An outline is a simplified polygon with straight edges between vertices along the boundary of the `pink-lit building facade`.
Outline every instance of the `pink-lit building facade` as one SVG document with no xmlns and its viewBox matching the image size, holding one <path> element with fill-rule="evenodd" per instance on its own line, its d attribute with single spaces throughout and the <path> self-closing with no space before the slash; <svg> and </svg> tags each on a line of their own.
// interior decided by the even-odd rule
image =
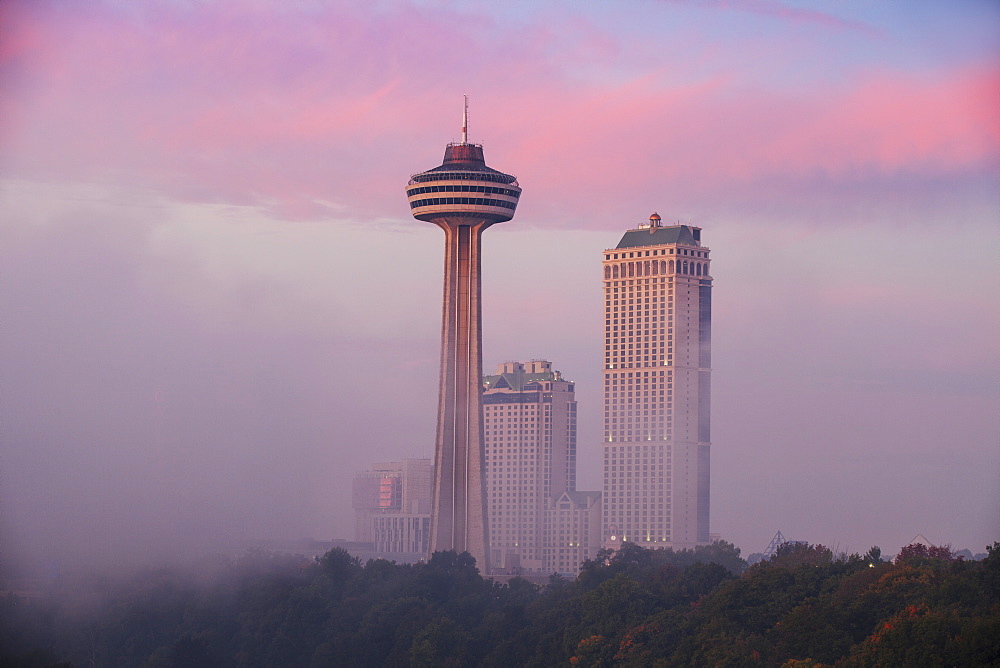
<svg viewBox="0 0 1000 668">
<path fill-rule="evenodd" d="M 490 531 L 491 562 L 499 572 L 576 574 L 581 562 L 595 555 L 600 546 L 600 492 L 576 492 L 577 406 L 573 382 L 567 380 L 546 360 L 533 360 L 526 362 L 506 362 L 499 365 L 494 375 L 485 376 L 483 396 L 487 503 Z"/>
<path fill-rule="evenodd" d="M 648 221 L 626 232 L 617 246 L 603 252 L 604 328 L 603 520 L 604 546 L 617 547 L 624 539 L 648 547 L 692 548 L 709 541 L 711 323 L 711 290 L 709 249 L 701 244 L 701 228 L 685 225 L 664 226 L 656 213 Z"/>
</svg>

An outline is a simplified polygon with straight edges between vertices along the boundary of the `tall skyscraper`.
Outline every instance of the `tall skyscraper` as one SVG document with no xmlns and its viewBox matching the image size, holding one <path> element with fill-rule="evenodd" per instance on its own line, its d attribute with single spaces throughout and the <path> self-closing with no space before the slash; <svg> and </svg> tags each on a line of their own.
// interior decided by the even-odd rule
<svg viewBox="0 0 1000 668">
<path fill-rule="evenodd" d="M 576 404 L 573 383 L 566 380 L 546 360 L 534 360 L 527 362 L 506 362 L 499 365 L 495 374 L 484 377 L 485 452 L 486 456 L 487 503 L 489 511 L 491 561 L 495 566 L 507 569 L 517 567 L 529 572 L 551 572 L 546 560 L 547 540 L 552 534 L 547 517 L 553 498 L 575 490 L 576 464 Z"/>
<path fill-rule="evenodd" d="M 481 316 L 481 235 L 490 225 L 511 220 L 521 192 L 515 177 L 486 167 L 482 145 L 468 143 L 468 106 L 466 102 L 462 131 L 462 142 L 447 144 L 442 165 L 412 176 L 406 189 L 412 215 L 419 220 L 434 223 L 445 232 L 444 288 L 441 365 L 430 551 L 448 550 L 467 551 L 476 559 L 481 572 L 489 573 L 487 541 L 488 532 L 483 481 L 483 436 L 481 386 L 482 371 Z"/>
<path fill-rule="evenodd" d="M 711 279 L 709 271 L 709 249 L 701 245 L 701 228 L 685 225 L 662 226 L 660 217 L 654 213 L 647 222 L 625 232 L 617 247 L 603 252 L 603 279 L 605 302 L 604 398 L 604 519 L 605 545 L 614 547 L 624 539 L 648 547 L 690 548 L 709 542 L 711 309 Z"/>
</svg>

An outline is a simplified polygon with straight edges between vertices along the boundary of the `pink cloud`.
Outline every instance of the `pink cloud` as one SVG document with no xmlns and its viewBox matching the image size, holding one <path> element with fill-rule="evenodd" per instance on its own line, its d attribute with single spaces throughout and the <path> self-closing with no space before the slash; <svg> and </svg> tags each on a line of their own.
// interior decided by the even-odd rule
<svg viewBox="0 0 1000 668">
<path fill-rule="evenodd" d="M 5 120 L 0 132 L 6 155 L 0 169 L 6 176 L 128 181 L 185 199 L 266 204 L 285 215 L 306 217 L 336 213 L 362 218 L 406 216 L 401 190 L 408 174 L 434 165 L 446 141 L 457 139 L 460 92 L 473 94 L 472 140 L 485 142 L 490 163 L 517 174 L 528 185 L 522 211 L 552 224 L 580 225 L 611 215 L 626 199 L 683 198 L 687 207 L 703 210 L 728 197 L 737 205 L 783 183 L 770 199 L 791 197 L 818 178 L 853 183 L 876 178 L 889 182 L 915 172 L 933 177 L 995 168 L 1000 146 L 995 88 L 1000 77 L 994 66 L 902 72 L 886 69 L 828 84 L 783 91 L 749 79 L 745 73 L 718 70 L 686 81 L 678 80 L 678 64 L 668 60 L 636 66 L 624 40 L 581 16 L 570 16 L 558 32 L 543 15 L 527 25 L 499 24 L 481 15 L 401 5 L 386 13 L 322 5 L 309 14 L 267 5 L 219 2 L 186 7 L 160 2 L 129 10 L 98 4 L 5 4 L 0 19 L 7 35 L 0 52 L 0 69 L 11 83 L 0 105 Z M 738 7 L 817 22 L 822 16 L 761 0 Z"/>
<path fill-rule="evenodd" d="M 590 192 L 589 202 L 628 199 L 658 188 L 672 196 L 695 193 L 700 197 L 739 196 L 767 184 L 792 183 L 795 189 L 813 183 L 878 181 L 889 184 L 915 173 L 928 178 L 994 169 L 1000 150 L 997 105 L 992 95 L 998 72 L 973 66 L 965 70 L 906 75 L 881 72 L 839 87 L 791 95 L 737 85 L 725 77 L 684 87 L 658 88 L 640 80 L 613 90 L 578 92 L 567 106 L 585 111 L 568 117 L 560 108 L 546 109 L 541 97 L 522 101 L 517 107 L 537 110 L 532 119 L 521 117 L 509 134 L 519 149 L 510 157 L 524 175 L 524 181 L 544 181 L 547 194 L 555 190 L 558 205 L 580 192 Z M 779 199 L 794 194 L 775 190 L 771 195 Z"/>
<path fill-rule="evenodd" d="M 694 6 L 740 11 L 776 18 L 802 22 L 806 22 L 843 29 L 857 30 L 874 35 L 880 33 L 864 22 L 841 18 L 829 13 L 811 9 L 792 7 L 776 0 L 671 0 L 679 4 L 690 4 Z"/>
<path fill-rule="evenodd" d="M 817 165 L 834 173 L 861 167 L 870 166 L 887 171 L 935 165 L 939 169 L 961 169 L 995 159 L 1000 142 L 1000 107 L 993 92 L 1000 83 L 1000 69 L 970 68 L 962 71 L 941 72 L 921 77 L 884 72 L 869 76 L 838 96 L 813 101 L 807 111 L 815 121 L 783 136 L 784 141 L 767 154 L 774 164 L 789 161 L 803 169 Z"/>
</svg>

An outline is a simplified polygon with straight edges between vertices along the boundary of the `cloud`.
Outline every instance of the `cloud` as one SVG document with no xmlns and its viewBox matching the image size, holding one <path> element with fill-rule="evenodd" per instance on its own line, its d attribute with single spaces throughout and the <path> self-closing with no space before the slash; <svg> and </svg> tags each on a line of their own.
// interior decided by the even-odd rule
<svg viewBox="0 0 1000 668">
<path fill-rule="evenodd" d="M 519 165 L 523 183 L 541 183 L 550 201 L 544 217 L 558 216 L 561 208 L 578 221 L 583 212 L 566 203 L 586 192 L 585 203 L 599 207 L 630 199 L 649 199 L 649 193 L 662 192 L 683 212 L 711 210 L 712 200 L 729 201 L 732 210 L 755 209 L 762 202 L 811 205 L 813 210 L 844 210 L 833 204 L 878 190 L 884 194 L 913 189 L 915 182 L 934 190 L 933 179 L 948 183 L 952 175 L 995 173 L 1000 149 L 996 102 L 990 94 L 998 72 L 973 69 L 909 77 L 878 72 L 841 86 L 792 97 L 769 90 L 749 89 L 722 78 L 684 87 L 660 88 L 640 80 L 605 94 L 579 94 L 570 104 L 588 113 L 566 117 L 557 110 L 543 111 L 528 128 L 510 162 Z M 542 99 L 535 97 L 518 107 L 546 110 Z M 928 193 L 907 192 L 918 199 Z"/>
<path fill-rule="evenodd" d="M 776 0 L 667 0 L 679 4 L 687 4 L 699 7 L 745 12 L 775 18 L 799 22 L 811 23 L 841 29 L 856 30 L 871 35 L 880 35 L 881 33 L 869 25 L 861 21 L 841 18 L 829 13 L 812 9 L 793 7 Z"/>
<path fill-rule="evenodd" d="M 317 5 L 307 12 L 263 3 L 249 6 L 221 3 L 153 3 L 132 11 L 111 4 L 18 4 L 2 15 L 8 34 L 0 66 L 10 82 L 1 136 L 8 153 L 0 168 L 9 176 L 129 182 L 188 201 L 258 204 L 289 218 L 327 217 L 334 213 L 364 219 L 407 216 L 401 192 L 407 173 L 434 165 L 445 140 L 458 138 L 459 92 L 473 83 L 473 139 L 487 143 L 488 159 L 528 183 L 522 214 L 558 225 L 584 225 L 613 214 L 615 198 L 648 199 L 668 182 L 681 212 L 711 212 L 720 200 L 752 207 L 765 184 L 774 203 L 826 186 L 829 180 L 870 188 L 873 178 L 887 188 L 905 187 L 915 177 L 995 170 L 1000 149 L 993 91 L 999 71 L 985 66 L 907 72 L 884 68 L 829 85 L 787 90 L 752 81 L 736 69 L 717 68 L 692 81 L 680 81 L 672 64 L 655 61 L 639 66 L 622 53 L 632 47 L 584 17 L 572 17 L 565 32 L 554 33 L 539 16 L 526 26 L 500 25 L 479 14 L 399 5 L 392 12 Z M 739 8 L 809 18 L 812 13 L 757 1 Z M 606 62 L 616 69 L 612 78 L 581 76 Z"/>
</svg>

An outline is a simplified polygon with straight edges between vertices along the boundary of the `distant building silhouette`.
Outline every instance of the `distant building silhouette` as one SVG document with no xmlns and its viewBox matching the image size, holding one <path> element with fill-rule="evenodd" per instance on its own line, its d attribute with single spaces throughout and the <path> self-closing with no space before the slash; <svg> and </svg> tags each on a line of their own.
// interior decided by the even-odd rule
<svg viewBox="0 0 1000 668">
<path fill-rule="evenodd" d="M 604 314 L 604 489 L 603 502 L 605 545 L 615 548 L 623 539 L 648 547 L 692 548 L 709 542 L 711 307 L 712 280 L 709 271 L 709 249 L 701 245 L 701 228 L 685 225 L 662 226 L 660 216 L 654 213 L 647 222 L 625 232 L 617 247 L 603 251 Z"/>
<path fill-rule="evenodd" d="M 430 459 L 406 459 L 400 462 L 376 463 L 371 468 L 356 475 L 353 482 L 352 499 L 355 515 L 355 541 L 371 545 L 372 552 L 380 557 L 404 561 L 415 561 L 426 556 L 429 544 L 431 513 L 431 490 L 433 467 Z"/>
</svg>

